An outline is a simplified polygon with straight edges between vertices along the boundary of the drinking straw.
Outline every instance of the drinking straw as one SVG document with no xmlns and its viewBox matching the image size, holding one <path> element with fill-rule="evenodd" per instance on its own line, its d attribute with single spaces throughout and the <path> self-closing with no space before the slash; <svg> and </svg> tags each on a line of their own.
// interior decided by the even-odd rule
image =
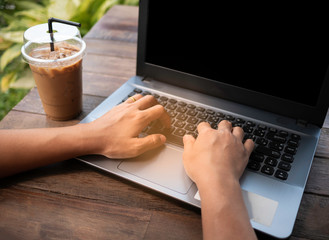
<svg viewBox="0 0 329 240">
<path fill-rule="evenodd" d="M 81 24 L 76 22 L 69 21 L 55 18 L 54 19 L 53 17 L 48 19 L 48 30 L 50 34 L 51 41 L 50 46 L 51 51 L 54 51 L 54 44 L 53 29 L 52 24 L 53 22 L 57 22 L 70 25 L 78 27 L 81 27 Z"/>
</svg>

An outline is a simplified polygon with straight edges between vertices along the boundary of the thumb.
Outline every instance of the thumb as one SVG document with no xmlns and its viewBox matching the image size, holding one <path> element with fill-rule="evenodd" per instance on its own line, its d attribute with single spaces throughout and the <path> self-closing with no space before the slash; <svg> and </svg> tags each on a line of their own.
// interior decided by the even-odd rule
<svg viewBox="0 0 329 240">
<path fill-rule="evenodd" d="M 162 145 L 166 142 L 166 138 L 164 135 L 158 134 L 152 134 L 142 138 L 136 138 L 136 142 L 137 148 L 136 156 L 141 154 L 147 151 L 158 147 Z"/>
<path fill-rule="evenodd" d="M 184 147 L 184 151 L 190 152 L 188 151 L 192 150 L 194 142 L 195 142 L 195 138 L 191 135 L 184 135 L 183 140 Z"/>
</svg>

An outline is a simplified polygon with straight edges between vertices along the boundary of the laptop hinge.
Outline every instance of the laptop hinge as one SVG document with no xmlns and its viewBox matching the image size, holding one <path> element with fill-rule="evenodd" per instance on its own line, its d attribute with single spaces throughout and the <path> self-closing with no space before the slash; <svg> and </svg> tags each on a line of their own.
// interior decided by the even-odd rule
<svg viewBox="0 0 329 240">
<path fill-rule="evenodd" d="M 299 126 L 303 127 L 307 127 L 308 122 L 306 120 L 298 119 L 297 118 L 296 124 Z"/>
</svg>

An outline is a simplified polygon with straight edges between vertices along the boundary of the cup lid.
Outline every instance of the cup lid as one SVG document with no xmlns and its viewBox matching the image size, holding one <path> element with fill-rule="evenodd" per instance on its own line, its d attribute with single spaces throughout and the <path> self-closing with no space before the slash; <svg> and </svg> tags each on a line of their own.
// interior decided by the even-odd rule
<svg viewBox="0 0 329 240">
<path fill-rule="evenodd" d="M 48 30 L 48 25 L 49 24 L 45 23 L 41 24 L 31 27 L 24 32 L 24 43 L 32 42 L 41 43 L 48 43 L 52 42 L 50 36 L 50 34 Z M 54 35 L 53 33 L 54 42 L 63 41 L 73 38 L 81 38 L 80 32 L 78 28 L 74 26 L 69 25 L 56 22 L 53 22 L 53 29 Z"/>
</svg>

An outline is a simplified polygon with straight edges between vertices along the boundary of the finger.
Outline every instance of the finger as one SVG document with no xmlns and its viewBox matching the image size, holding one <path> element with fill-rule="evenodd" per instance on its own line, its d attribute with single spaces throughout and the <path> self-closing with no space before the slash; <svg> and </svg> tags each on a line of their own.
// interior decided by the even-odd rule
<svg viewBox="0 0 329 240">
<path fill-rule="evenodd" d="M 242 141 L 244 136 L 244 132 L 242 128 L 240 127 L 233 127 L 232 134 L 237 137 L 240 141 Z"/>
<path fill-rule="evenodd" d="M 232 131 L 232 123 L 226 120 L 221 121 L 218 125 L 218 131 L 226 130 L 231 131 Z"/>
<path fill-rule="evenodd" d="M 141 98 L 137 101 L 136 100 L 136 104 L 139 110 L 144 110 L 149 108 L 158 104 L 157 100 L 151 95 L 147 95 Z"/>
<path fill-rule="evenodd" d="M 141 94 L 136 94 L 136 95 L 129 97 L 128 98 L 125 102 L 127 103 L 131 103 L 135 102 L 143 97 Z"/>
<path fill-rule="evenodd" d="M 191 135 L 184 135 L 183 140 L 184 147 L 184 151 L 187 151 L 188 152 L 192 150 L 193 148 L 193 144 L 195 143 L 196 139 Z"/>
<path fill-rule="evenodd" d="M 252 139 L 247 139 L 244 144 L 244 146 L 248 154 L 248 156 L 250 156 L 254 148 L 254 143 Z"/>
<path fill-rule="evenodd" d="M 142 138 L 135 138 L 135 147 L 136 153 L 135 151 L 134 155 L 137 156 L 143 153 L 152 149 L 154 149 L 162 145 L 166 142 L 166 138 L 164 135 L 158 134 L 152 134 Z"/>
<path fill-rule="evenodd" d="M 202 122 L 200 123 L 199 123 L 197 127 L 198 133 L 200 133 L 212 127 L 210 125 L 208 122 Z"/>
<path fill-rule="evenodd" d="M 147 122 L 151 122 L 155 120 L 159 119 L 162 124 L 167 128 L 170 128 L 171 124 L 171 119 L 167 112 L 165 110 L 163 106 L 158 104 L 159 105 L 156 105 L 144 110 L 144 111 L 141 113 L 146 115 L 145 116 Z"/>
</svg>

